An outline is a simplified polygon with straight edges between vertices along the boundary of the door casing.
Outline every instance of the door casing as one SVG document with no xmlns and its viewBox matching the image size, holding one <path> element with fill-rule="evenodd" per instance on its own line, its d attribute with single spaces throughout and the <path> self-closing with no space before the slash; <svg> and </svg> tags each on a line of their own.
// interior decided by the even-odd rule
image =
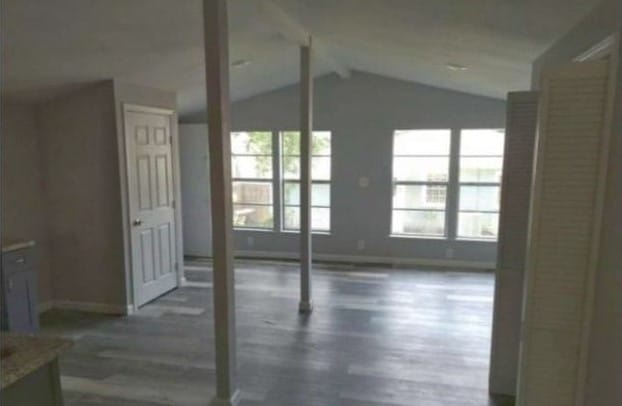
<svg viewBox="0 0 622 406">
<path fill-rule="evenodd" d="M 125 275 L 127 299 L 127 314 L 133 314 L 138 308 L 135 298 L 138 294 L 138 287 L 133 282 L 132 240 L 131 235 L 132 229 L 130 215 L 130 198 L 128 177 L 130 161 L 128 145 L 128 135 L 125 130 L 126 118 L 128 112 L 160 114 L 170 117 L 172 168 L 173 188 L 175 204 L 174 208 L 175 230 L 176 260 L 177 265 L 176 269 L 177 283 L 178 287 L 184 285 L 185 281 L 183 273 L 183 243 L 182 228 L 180 176 L 178 119 L 177 112 L 173 109 L 147 106 L 129 103 L 121 103 L 119 129 L 121 136 L 119 148 L 120 154 L 120 177 L 122 191 L 123 229 L 125 265 Z"/>
</svg>

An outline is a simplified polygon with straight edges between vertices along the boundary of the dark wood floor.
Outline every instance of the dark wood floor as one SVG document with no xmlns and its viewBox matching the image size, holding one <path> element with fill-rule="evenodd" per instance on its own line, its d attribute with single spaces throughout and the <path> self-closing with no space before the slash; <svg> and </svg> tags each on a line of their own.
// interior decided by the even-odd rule
<svg viewBox="0 0 622 406">
<path fill-rule="evenodd" d="M 239 372 L 243 406 L 269 405 L 298 406 L 328 405 L 393 406 L 510 406 L 510 401 L 488 399 L 487 386 L 493 288 L 492 274 L 334 266 L 317 269 L 314 276 L 315 311 L 308 317 L 297 314 L 298 276 L 295 265 L 245 261 L 237 264 L 236 277 Z M 91 406 L 206 405 L 213 395 L 215 382 L 213 337 L 211 272 L 207 263 L 194 262 L 185 272 L 192 286 L 180 288 L 146 306 L 135 316 L 120 318 L 56 311 L 45 313 L 42 322 L 44 333 L 68 336 L 75 340 L 75 347 L 61 359 L 62 382 L 66 404 Z"/>
</svg>

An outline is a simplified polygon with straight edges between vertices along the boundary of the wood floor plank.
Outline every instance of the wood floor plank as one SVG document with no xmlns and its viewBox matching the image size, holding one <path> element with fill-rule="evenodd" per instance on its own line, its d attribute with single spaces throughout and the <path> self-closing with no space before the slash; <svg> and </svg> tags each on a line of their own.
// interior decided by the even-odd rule
<svg viewBox="0 0 622 406">
<path fill-rule="evenodd" d="M 492 274 L 366 267 L 320 265 L 314 275 L 314 293 L 315 311 L 307 317 L 297 312 L 299 274 L 295 263 L 244 260 L 236 265 L 238 360 L 243 406 L 291 405 L 390 406 L 511 406 L 512 399 L 489 399 L 487 387 L 494 280 Z M 73 338 L 76 346 L 61 359 L 62 382 L 68 406 L 111 406 L 206 405 L 215 387 L 211 263 L 195 259 L 185 271 L 189 285 L 178 289 L 145 306 L 135 315 L 122 318 L 66 311 L 51 311 L 42 316 L 43 333 Z"/>
</svg>

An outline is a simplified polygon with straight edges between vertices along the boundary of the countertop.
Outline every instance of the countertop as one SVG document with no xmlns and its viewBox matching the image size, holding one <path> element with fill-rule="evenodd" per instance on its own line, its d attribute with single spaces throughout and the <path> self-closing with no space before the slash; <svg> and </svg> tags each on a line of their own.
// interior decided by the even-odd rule
<svg viewBox="0 0 622 406">
<path fill-rule="evenodd" d="M 2 253 L 12 252 L 20 249 L 27 248 L 35 246 L 35 240 L 11 240 L 7 241 L 2 241 Z"/>
<path fill-rule="evenodd" d="M 62 353 L 67 350 L 72 346 L 72 342 L 66 339 L 58 338 L 35 336 L 29 336 L 3 332 L 0 335 L 0 341 L 3 354 L 0 363 L 1 374 L 0 381 L 0 389 L 4 389 L 19 380 L 57 358 Z M 6 355 L 3 352 L 8 351 Z"/>
</svg>

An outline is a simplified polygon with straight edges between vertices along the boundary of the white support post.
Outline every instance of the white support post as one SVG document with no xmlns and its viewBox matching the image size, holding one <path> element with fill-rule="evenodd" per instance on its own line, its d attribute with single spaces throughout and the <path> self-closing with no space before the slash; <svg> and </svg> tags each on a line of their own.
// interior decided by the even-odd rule
<svg viewBox="0 0 622 406">
<path fill-rule="evenodd" d="M 301 125 L 300 134 L 300 243 L 301 293 L 299 307 L 300 312 L 309 313 L 313 308 L 311 283 L 312 257 L 311 212 L 311 195 L 312 191 L 311 172 L 311 155 L 313 119 L 313 81 L 311 61 L 312 41 L 310 37 L 307 45 L 301 47 L 300 67 L 301 71 L 300 86 L 300 120 Z"/>
<path fill-rule="evenodd" d="M 216 395 L 211 404 L 215 406 L 236 406 L 239 402 L 239 391 L 237 387 L 234 282 L 231 175 L 231 152 L 229 124 L 230 118 L 228 42 L 227 0 L 203 0 L 205 45 L 206 77 L 210 166 L 212 224 L 213 242 L 213 288 L 216 365 Z"/>
</svg>

